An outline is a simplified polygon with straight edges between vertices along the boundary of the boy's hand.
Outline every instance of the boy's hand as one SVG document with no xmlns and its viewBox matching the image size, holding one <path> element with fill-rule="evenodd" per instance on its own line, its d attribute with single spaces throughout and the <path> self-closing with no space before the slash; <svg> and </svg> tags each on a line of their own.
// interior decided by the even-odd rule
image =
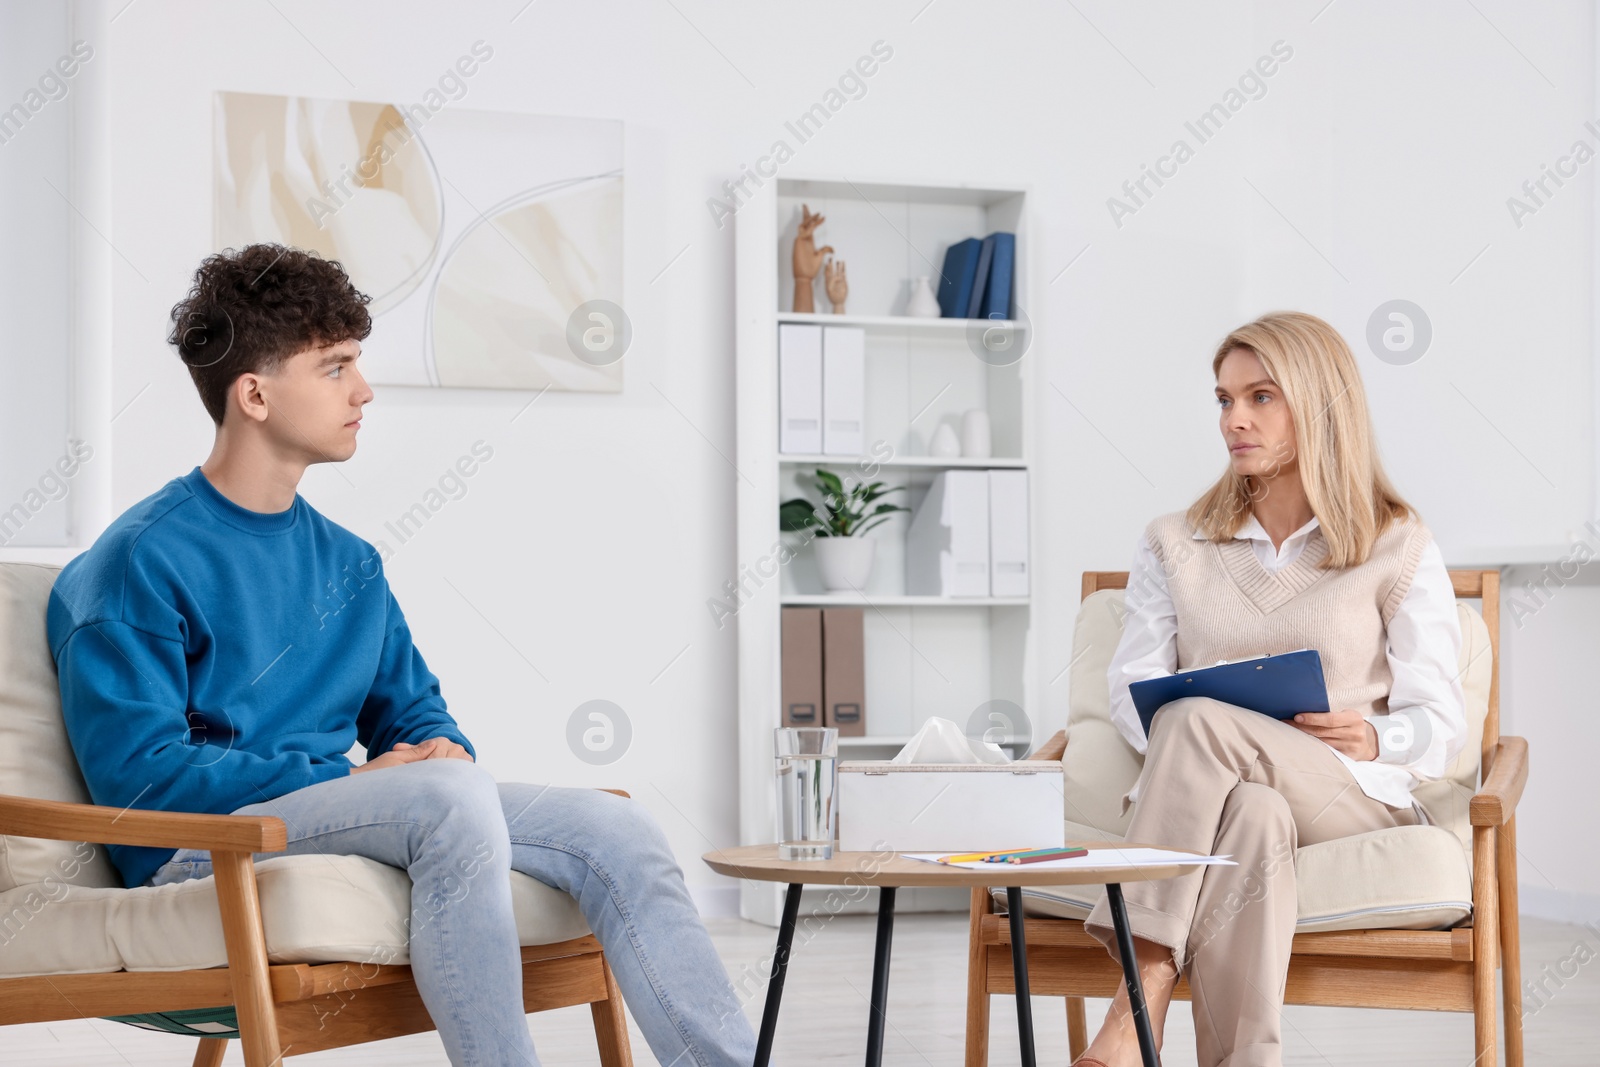
<svg viewBox="0 0 1600 1067">
<path fill-rule="evenodd" d="M 1357 709 L 1343 709 L 1324 713 L 1298 713 L 1290 721 L 1290 725 L 1321 740 L 1355 760 L 1366 761 L 1375 760 L 1379 753 L 1378 738 L 1375 729 Z"/>
<path fill-rule="evenodd" d="M 434 737 L 414 746 L 407 743 L 397 743 L 391 751 L 403 751 L 422 754 L 414 758 L 418 759 L 458 758 L 473 762 L 473 758 L 463 746 L 444 737 Z"/>
<path fill-rule="evenodd" d="M 415 745 L 407 743 L 397 743 L 391 750 L 354 768 L 352 773 L 381 769 L 434 758 L 458 758 L 473 761 L 471 756 L 464 747 L 442 737 L 436 737 Z"/>
</svg>

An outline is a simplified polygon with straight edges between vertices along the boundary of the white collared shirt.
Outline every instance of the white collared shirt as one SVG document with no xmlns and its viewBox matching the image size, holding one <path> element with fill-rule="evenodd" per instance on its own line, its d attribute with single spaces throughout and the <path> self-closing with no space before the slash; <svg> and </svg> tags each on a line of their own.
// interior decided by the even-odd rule
<svg viewBox="0 0 1600 1067">
<path fill-rule="evenodd" d="M 1431 540 L 1422 553 L 1411 585 L 1388 625 L 1386 655 L 1393 679 L 1387 701 L 1391 713 L 1368 716 L 1378 735 L 1379 754 L 1374 761 L 1356 761 L 1334 748 L 1334 754 L 1348 766 L 1365 794 L 1393 807 L 1412 807 L 1411 786 L 1442 776 L 1466 742 L 1468 732 L 1458 666 L 1462 639 L 1452 583 L 1436 543 Z M 1124 633 L 1108 670 L 1111 721 L 1135 750 L 1144 753 L 1147 741 L 1129 691 L 1130 682 L 1177 673 L 1177 618 L 1160 562 L 1141 534 L 1126 591 Z M 1271 539 L 1253 513 L 1234 538 L 1249 540 L 1261 566 L 1272 573 L 1295 562 L 1318 523 L 1315 516 L 1274 550 Z M 1393 714 L 1409 708 L 1407 716 Z"/>
</svg>

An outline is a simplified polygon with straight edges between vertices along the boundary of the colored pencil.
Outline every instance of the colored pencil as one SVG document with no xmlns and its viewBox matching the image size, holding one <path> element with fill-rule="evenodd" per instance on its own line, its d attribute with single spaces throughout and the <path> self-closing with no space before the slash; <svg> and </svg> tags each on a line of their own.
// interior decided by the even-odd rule
<svg viewBox="0 0 1600 1067">
<path fill-rule="evenodd" d="M 1010 853 L 999 854 L 990 862 L 1008 862 L 1012 857 L 1058 853 L 1063 850 L 1063 846 L 1052 846 L 1045 848 L 1015 851 Z M 1064 846 L 1069 848 L 1073 846 Z"/>
<path fill-rule="evenodd" d="M 1039 862 L 1076 857 L 1086 855 L 1088 851 L 1086 848 L 1067 848 L 1048 853 L 1039 853 L 1008 858 L 1005 862 L 1019 864 Z"/>
<path fill-rule="evenodd" d="M 939 863 L 955 863 L 980 861 L 993 862 L 995 857 L 1000 857 L 1034 851 L 1030 849 L 1017 849 L 998 852 L 975 853 L 954 855 L 941 857 Z"/>
</svg>

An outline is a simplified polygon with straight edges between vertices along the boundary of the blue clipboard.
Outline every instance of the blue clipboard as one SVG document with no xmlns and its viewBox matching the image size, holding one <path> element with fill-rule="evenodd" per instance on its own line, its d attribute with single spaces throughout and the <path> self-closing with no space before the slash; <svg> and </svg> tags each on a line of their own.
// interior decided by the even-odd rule
<svg viewBox="0 0 1600 1067">
<path fill-rule="evenodd" d="M 1166 703 L 1188 696 L 1207 697 L 1253 710 L 1281 720 L 1300 712 L 1327 712 L 1330 707 L 1319 652 L 1310 648 L 1277 655 L 1258 657 L 1131 683 L 1129 689 L 1147 738 L 1154 715 Z"/>
</svg>

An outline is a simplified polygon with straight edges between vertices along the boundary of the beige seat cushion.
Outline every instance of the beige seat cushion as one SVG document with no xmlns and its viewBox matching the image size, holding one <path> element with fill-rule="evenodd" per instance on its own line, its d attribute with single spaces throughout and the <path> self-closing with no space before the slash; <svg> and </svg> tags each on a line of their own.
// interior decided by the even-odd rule
<svg viewBox="0 0 1600 1067">
<path fill-rule="evenodd" d="M 127 970 L 173 970 L 222 966 L 226 962 L 213 877 L 127 890 L 101 846 L 0 835 L 0 977 Z M 269 958 L 275 962 L 407 962 L 410 879 L 402 870 L 357 856 L 319 855 L 274 857 L 256 863 Z M 46 639 L 45 610 L 59 567 L 0 562 L 0 794 L 79 803 L 91 803 L 62 721 L 56 675 Z M 521 945 L 552 944 L 589 932 L 574 899 L 515 871 L 511 883 Z"/>
<path fill-rule="evenodd" d="M 84 804 L 92 802 L 80 772 L 63 723 L 56 672 L 46 635 L 46 605 L 60 567 L 23 563 L 0 563 L 0 794 Z M 73 843 L 0 835 L 0 894 L 19 886 L 43 883 L 96 887 L 119 887 L 123 883 L 105 850 Z"/>
<path fill-rule="evenodd" d="M 1403 827 L 1300 848 L 1297 852 L 1299 929 L 1426 928 L 1454 925 L 1470 916 L 1471 831 L 1467 803 L 1476 787 L 1493 661 L 1486 624 L 1473 606 L 1457 600 L 1463 643 L 1459 664 L 1469 727 L 1467 742 L 1443 779 L 1420 786 L 1413 792 L 1436 825 Z M 1133 787 L 1142 766 L 1142 756 L 1126 743 L 1109 719 L 1109 665 L 1121 637 L 1125 613 L 1123 590 L 1099 590 L 1081 603 L 1074 634 L 1067 745 L 1063 758 L 1067 840 L 1123 840 L 1132 812 L 1121 814 L 1121 798 Z M 1032 895 L 1028 910 L 1080 918 L 1102 891 L 1070 890 Z"/>
<path fill-rule="evenodd" d="M 0 977 L 117 971 L 164 971 L 225 966 L 226 956 L 213 876 L 160 886 L 129 889 L 55 885 L 18 887 L 0 896 Z M 353 962 L 407 964 L 411 885 L 406 872 L 363 857 L 342 855 L 295 855 L 261 860 L 256 866 L 269 959 L 275 963 Z M 582 936 L 590 932 L 574 898 L 515 871 L 510 878 L 520 944 L 548 944 Z"/>
<path fill-rule="evenodd" d="M 1299 848 L 1296 853 L 1297 932 L 1369 929 L 1445 929 L 1465 921 L 1471 914 L 1471 876 L 1453 833 L 1434 825 L 1391 828 Z M 1025 889 L 1025 910 L 1028 914 L 1083 919 L 1105 893 L 1102 886 Z M 1115 839 L 1096 835 L 1091 828 L 1068 823 L 1067 840 Z M 1004 908 L 1004 890 L 995 892 L 996 901 Z"/>
</svg>

